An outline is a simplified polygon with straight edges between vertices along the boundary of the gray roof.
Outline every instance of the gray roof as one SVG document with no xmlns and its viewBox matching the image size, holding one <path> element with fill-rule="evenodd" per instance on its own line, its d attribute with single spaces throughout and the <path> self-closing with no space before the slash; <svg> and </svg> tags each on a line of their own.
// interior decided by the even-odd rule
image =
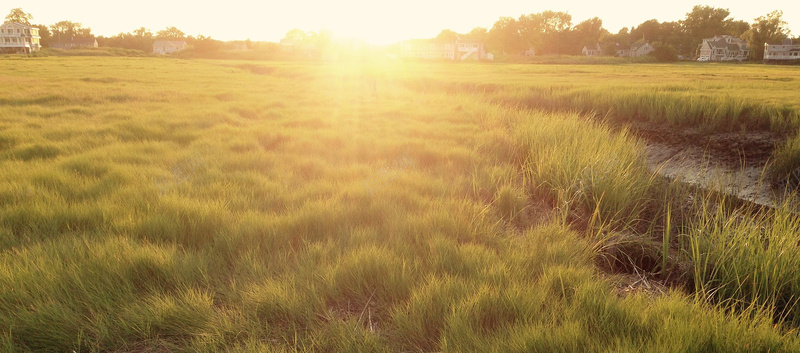
<svg viewBox="0 0 800 353">
<path fill-rule="evenodd" d="M 719 40 L 715 41 L 711 40 L 706 41 L 712 48 L 717 49 L 725 48 L 731 51 L 748 50 L 747 46 L 745 45 L 744 44 L 741 48 L 739 45 L 726 42 L 725 40 Z"/>
</svg>

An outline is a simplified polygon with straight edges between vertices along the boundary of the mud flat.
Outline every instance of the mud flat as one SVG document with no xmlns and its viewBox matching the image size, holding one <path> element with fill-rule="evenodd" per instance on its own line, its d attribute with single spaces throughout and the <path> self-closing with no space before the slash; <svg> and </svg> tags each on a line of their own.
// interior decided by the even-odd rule
<svg viewBox="0 0 800 353">
<path fill-rule="evenodd" d="M 720 192 L 764 206 L 775 207 L 787 200 L 786 192 L 781 188 L 771 184 L 767 179 L 765 169 L 775 147 L 784 141 L 785 137 L 768 132 L 706 133 L 692 129 L 677 131 L 662 125 L 642 124 L 633 124 L 631 130 L 646 141 L 647 166 L 650 170 L 663 176 L 703 188 Z"/>
</svg>

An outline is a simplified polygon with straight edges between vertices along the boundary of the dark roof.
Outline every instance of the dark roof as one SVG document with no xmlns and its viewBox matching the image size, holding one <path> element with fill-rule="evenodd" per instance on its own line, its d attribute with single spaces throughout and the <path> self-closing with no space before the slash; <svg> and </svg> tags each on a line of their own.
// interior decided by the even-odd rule
<svg viewBox="0 0 800 353">
<path fill-rule="evenodd" d="M 719 40 L 715 41 L 709 40 L 706 42 L 713 48 L 726 48 L 731 51 L 747 50 L 748 48 L 746 46 L 740 47 L 739 45 L 726 42 L 725 40 Z"/>
</svg>

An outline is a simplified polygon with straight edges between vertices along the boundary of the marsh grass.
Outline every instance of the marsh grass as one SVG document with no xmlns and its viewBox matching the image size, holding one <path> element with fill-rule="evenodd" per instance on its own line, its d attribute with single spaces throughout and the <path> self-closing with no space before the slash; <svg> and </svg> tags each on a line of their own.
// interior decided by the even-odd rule
<svg viewBox="0 0 800 353">
<path fill-rule="evenodd" d="M 228 62 L 132 58 L 0 58 L 10 69 L 0 80 L 9 92 L 0 103 L 0 347 L 10 351 L 328 351 L 742 351 L 797 351 L 795 331 L 773 326 L 774 313 L 753 309 L 734 310 L 674 289 L 655 297 L 643 291 L 621 296 L 596 264 L 610 233 L 636 230 L 641 238 L 657 239 L 655 254 L 663 254 L 653 219 L 663 219 L 665 199 L 681 204 L 684 194 L 665 192 L 675 184 L 660 184 L 644 167 L 641 143 L 574 113 L 543 112 L 488 103 L 474 95 L 504 88 L 491 85 L 469 92 L 434 87 L 424 93 L 406 84 L 446 69 L 475 75 L 474 66 L 392 63 L 250 63 L 243 69 Z M 199 150 L 208 166 L 162 196 L 153 182 Z M 759 269 L 760 255 L 702 277 L 705 289 L 727 283 L 737 269 Z M 414 163 L 394 170 L 391 181 L 369 192 L 362 184 L 405 153 Z M 709 209 L 694 243 L 701 251 L 716 233 L 715 222 L 725 222 Z M 759 279 L 759 292 L 795 287 L 791 270 L 784 269 L 778 283 Z M 696 261 L 713 265 L 726 254 L 699 252 Z M 754 298 L 744 291 L 722 288 L 720 298 Z M 674 207 L 667 218 L 683 225 L 683 209 Z M 776 235 L 796 225 L 788 220 L 775 226 Z M 793 264 L 787 252 L 774 263 Z M 564 217 L 537 217 L 537 212 L 548 215 L 555 209 Z M 518 70 L 514 65 L 499 65 L 491 70 Z M 790 250 L 790 235 L 785 236 L 784 250 Z M 585 223 L 577 231 L 569 220 Z"/>
</svg>

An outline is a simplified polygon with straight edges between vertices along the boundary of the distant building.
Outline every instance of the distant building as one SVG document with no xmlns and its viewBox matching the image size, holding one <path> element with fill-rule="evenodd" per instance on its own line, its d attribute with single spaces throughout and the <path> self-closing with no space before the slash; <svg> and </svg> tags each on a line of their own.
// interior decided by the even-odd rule
<svg viewBox="0 0 800 353">
<path fill-rule="evenodd" d="M 647 42 L 639 42 L 635 43 L 629 47 L 621 47 L 616 50 L 617 56 L 622 57 L 640 57 L 648 55 L 655 50 L 651 44 Z"/>
<path fill-rule="evenodd" d="M 82 37 L 77 38 L 73 37 L 68 40 L 59 40 L 49 45 L 51 48 L 60 49 L 66 49 L 89 48 L 97 48 L 98 44 L 97 40 L 93 37 L 84 38 Z"/>
<path fill-rule="evenodd" d="M 763 60 L 766 62 L 789 61 L 800 61 L 800 45 L 797 44 L 793 45 L 790 40 L 785 40 L 783 43 L 778 45 L 774 44 L 765 44 L 764 56 Z"/>
<path fill-rule="evenodd" d="M 603 54 L 600 46 L 599 43 L 592 46 L 584 46 L 581 53 L 585 56 L 600 56 Z"/>
<path fill-rule="evenodd" d="M 458 38 L 454 41 L 434 39 L 418 39 L 403 41 L 401 44 L 401 57 L 407 58 L 456 60 L 460 61 L 475 60 L 493 60 L 493 55 L 485 51 L 485 46 L 482 41 Z"/>
<path fill-rule="evenodd" d="M 153 47 L 153 53 L 162 55 L 169 54 L 180 51 L 186 48 L 187 44 L 185 41 L 169 41 L 159 40 L 154 42 Z"/>
<path fill-rule="evenodd" d="M 722 35 L 711 38 L 704 39 L 699 48 L 699 54 L 698 61 L 742 61 L 748 59 L 750 52 L 746 41 L 729 35 Z"/>
<path fill-rule="evenodd" d="M 41 49 L 39 32 L 38 28 L 15 22 L 5 22 L 0 27 L 0 53 L 31 53 Z"/>
<path fill-rule="evenodd" d="M 455 60 L 455 42 L 433 39 L 413 39 L 404 41 L 401 44 L 401 57 L 406 58 L 431 59 L 442 59 Z"/>
<path fill-rule="evenodd" d="M 529 48 L 523 52 L 523 57 L 535 57 L 536 53 L 535 48 L 531 48 L 533 47 Z"/>
</svg>

